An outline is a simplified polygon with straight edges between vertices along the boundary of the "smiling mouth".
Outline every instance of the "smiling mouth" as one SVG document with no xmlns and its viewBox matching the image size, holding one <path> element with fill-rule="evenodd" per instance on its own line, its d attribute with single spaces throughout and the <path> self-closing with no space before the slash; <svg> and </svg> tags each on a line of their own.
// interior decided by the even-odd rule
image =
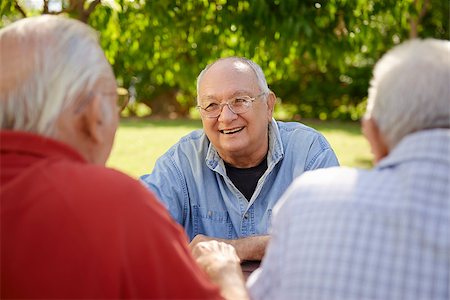
<svg viewBox="0 0 450 300">
<path fill-rule="evenodd" d="M 243 127 L 238 127 L 240 128 L 235 128 L 227 130 L 220 130 L 219 129 L 220 133 L 225 134 L 232 134 L 237 133 L 243 130 L 245 128 Z"/>
</svg>

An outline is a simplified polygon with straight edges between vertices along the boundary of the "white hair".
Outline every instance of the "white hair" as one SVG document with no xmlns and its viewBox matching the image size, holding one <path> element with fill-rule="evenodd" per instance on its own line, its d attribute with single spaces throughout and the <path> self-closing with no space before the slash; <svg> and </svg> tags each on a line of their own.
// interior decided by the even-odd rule
<svg viewBox="0 0 450 300">
<path fill-rule="evenodd" d="M 54 133 L 55 123 L 59 116 L 65 109 L 79 101 L 79 97 L 92 91 L 97 80 L 107 72 L 111 72 L 111 68 L 106 59 L 99 45 L 96 32 L 83 23 L 75 20 L 57 16 L 44 15 L 20 20 L 0 30 L 0 123 L 2 129 L 28 131 L 51 137 Z"/>
<path fill-rule="evenodd" d="M 198 93 L 201 81 L 208 70 L 215 64 L 221 61 L 228 60 L 235 63 L 235 61 L 243 63 L 249 66 L 254 72 L 256 76 L 257 83 L 262 93 L 268 93 L 270 90 L 267 83 L 264 73 L 260 66 L 256 63 L 246 58 L 242 57 L 230 56 L 232 57 L 221 58 L 207 65 L 200 73 L 197 78 L 197 93 Z M 199 100 L 197 96 L 197 101 Z"/>
<path fill-rule="evenodd" d="M 377 123 L 383 136 L 386 140 L 388 146 L 391 150 L 402 138 L 411 133 L 422 130 L 436 128 L 450 128 L 450 41 L 431 39 L 412 40 L 395 47 L 384 55 L 375 66 L 369 92 L 367 109 L 365 117 L 372 117 Z"/>
</svg>

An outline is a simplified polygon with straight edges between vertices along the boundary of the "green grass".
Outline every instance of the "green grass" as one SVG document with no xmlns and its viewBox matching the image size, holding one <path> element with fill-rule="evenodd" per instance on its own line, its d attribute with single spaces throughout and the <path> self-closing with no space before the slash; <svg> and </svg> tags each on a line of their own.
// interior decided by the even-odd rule
<svg viewBox="0 0 450 300">
<path fill-rule="evenodd" d="M 136 178 L 143 174 L 149 173 L 153 169 L 156 159 L 165 152 L 184 135 L 195 129 L 201 128 L 201 120 L 160 120 L 138 119 L 125 119 L 121 121 L 116 137 L 112 152 L 107 165 L 122 171 Z M 322 132 L 335 150 L 341 165 L 365 168 L 371 167 L 371 156 L 368 144 L 361 134 L 359 124 L 346 122 L 327 122 L 306 120 L 301 122 Z"/>
<path fill-rule="evenodd" d="M 356 122 L 319 121 L 305 121 L 303 123 L 318 130 L 325 136 L 337 155 L 341 166 L 345 166 L 363 168 L 367 169 L 373 166 L 369 144 L 362 134 L 360 124 Z"/>
</svg>

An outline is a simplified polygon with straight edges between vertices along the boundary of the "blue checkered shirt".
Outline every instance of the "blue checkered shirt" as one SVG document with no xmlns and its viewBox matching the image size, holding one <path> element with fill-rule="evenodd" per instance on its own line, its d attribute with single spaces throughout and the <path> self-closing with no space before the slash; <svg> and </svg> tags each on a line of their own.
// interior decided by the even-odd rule
<svg viewBox="0 0 450 300">
<path fill-rule="evenodd" d="M 372 170 L 359 170 L 347 168 L 334 168 L 308 172 L 297 179 L 285 193 L 274 211 L 272 238 L 260 269 L 253 273 L 247 283 L 253 299 L 359 299 L 436 299 L 449 300 L 450 274 L 450 129 L 434 129 L 411 134 L 404 138 L 396 148 Z"/>
</svg>

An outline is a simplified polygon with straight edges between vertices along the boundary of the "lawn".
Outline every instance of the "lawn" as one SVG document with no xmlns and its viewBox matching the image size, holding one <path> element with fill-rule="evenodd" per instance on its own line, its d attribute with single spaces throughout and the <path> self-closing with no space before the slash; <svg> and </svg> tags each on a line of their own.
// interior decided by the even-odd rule
<svg viewBox="0 0 450 300">
<path fill-rule="evenodd" d="M 107 163 L 108 166 L 118 169 L 136 178 L 143 174 L 151 172 L 154 166 L 156 159 L 166 151 L 184 135 L 195 129 L 201 128 L 201 121 L 197 120 L 160 120 L 138 119 L 123 119 L 116 134 L 116 138 L 110 158 Z M 358 123 L 341 122 L 328 122 L 305 120 L 304 123 L 322 132 L 331 144 L 337 155 L 341 165 L 365 168 L 371 167 L 371 156 L 368 144 L 361 135 L 360 128 Z"/>
</svg>

